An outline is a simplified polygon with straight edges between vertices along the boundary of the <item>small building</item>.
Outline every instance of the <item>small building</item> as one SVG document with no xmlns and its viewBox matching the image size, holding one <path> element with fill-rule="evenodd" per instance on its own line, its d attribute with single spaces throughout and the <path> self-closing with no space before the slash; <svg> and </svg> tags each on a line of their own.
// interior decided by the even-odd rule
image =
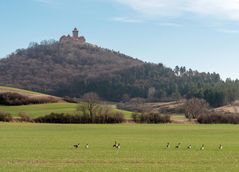
<svg viewBox="0 0 239 172">
<path fill-rule="evenodd" d="M 60 41 L 59 39 L 60 43 L 62 43 L 73 42 L 82 44 L 86 43 L 86 41 L 84 37 L 85 36 L 79 36 L 79 32 L 77 28 L 74 28 L 72 32 L 72 36 L 68 35 L 67 36 L 63 35 L 60 39 Z"/>
</svg>

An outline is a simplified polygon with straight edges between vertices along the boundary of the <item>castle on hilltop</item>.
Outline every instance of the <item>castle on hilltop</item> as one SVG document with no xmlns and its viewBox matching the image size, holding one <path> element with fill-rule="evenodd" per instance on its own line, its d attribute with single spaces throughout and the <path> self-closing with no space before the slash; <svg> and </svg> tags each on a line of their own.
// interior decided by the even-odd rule
<svg viewBox="0 0 239 172">
<path fill-rule="evenodd" d="M 74 28 L 73 32 L 72 30 L 72 36 L 69 35 L 65 36 L 65 35 L 61 37 L 59 41 L 61 42 L 59 43 L 74 42 L 82 44 L 86 43 L 86 41 L 84 37 L 85 36 L 79 36 L 79 32 L 77 28 Z"/>
</svg>

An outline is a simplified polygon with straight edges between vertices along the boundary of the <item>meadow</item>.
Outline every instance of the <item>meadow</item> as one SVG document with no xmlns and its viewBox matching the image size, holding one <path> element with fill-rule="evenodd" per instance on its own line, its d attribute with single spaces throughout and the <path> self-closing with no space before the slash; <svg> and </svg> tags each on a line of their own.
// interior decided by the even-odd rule
<svg viewBox="0 0 239 172">
<path fill-rule="evenodd" d="M 185 124 L 181 125 L 177 124 L 150 125 L 138 124 L 100 125 L 91 124 L 85 125 L 74 125 L 43 124 L 23 123 L 0 123 L 0 133 L 1 137 L 0 148 L 0 171 L 72 171 L 143 171 L 201 171 L 226 171 L 235 172 L 239 171 L 239 125 L 199 125 Z M 121 149 L 116 150 L 111 147 L 116 139 L 121 145 Z M 183 143 L 181 149 L 176 149 L 175 145 L 179 142 Z M 77 149 L 73 148 L 73 144 L 81 143 L 81 147 Z M 201 144 L 205 144 L 205 150 L 201 152 L 200 148 Z M 192 143 L 192 149 L 187 151 L 186 147 Z M 223 150 L 218 150 L 219 144 L 223 144 Z M 168 150 L 166 147 L 167 142 L 170 142 L 171 146 Z M 90 145 L 89 149 L 83 148 L 86 143 Z"/>
<path fill-rule="evenodd" d="M 47 115 L 53 112 L 60 113 L 73 113 L 76 111 L 77 105 L 78 104 L 72 103 L 50 103 L 46 104 L 40 104 L 30 105 L 12 106 L 8 106 L 0 105 L 0 111 L 8 112 L 11 114 L 16 116 L 20 113 L 25 113 L 31 117 L 37 117 Z"/>
<path fill-rule="evenodd" d="M 47 115 L 53 112 L 56 113 L 69 113 L 71 114 L 76 112 L 78 106 L 82 105 L 81 104 L 71 103 L 61 102 L 63 103 L 54 103 L 42 104 L 28 105 L 14 106 L 10 106 L 0 105 L 0 111 L 8 112 L 9 113 L 17 117 L 20 114 L 18 113 L 23 113 L 33 118 L 41 116 Z M 127 119 L 131 118 L 131 114 L 132 112 L 117 109 L 115 106 L 112 106 L 113 111 L 115 111 L 123 113 L 126 119 Z"/>
</svg>

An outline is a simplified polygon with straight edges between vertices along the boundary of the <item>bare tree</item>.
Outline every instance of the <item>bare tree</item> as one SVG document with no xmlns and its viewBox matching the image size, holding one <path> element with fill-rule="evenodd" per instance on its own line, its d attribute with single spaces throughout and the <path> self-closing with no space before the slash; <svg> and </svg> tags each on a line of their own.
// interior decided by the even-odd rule
<svg viewBox="0 0 239 172">
<path fill-rule="evenodd" d="M 84 112 L 82 113 L 86 113 L 86 108 L 87 110 L 88 111 L 90 116 L 93 117 L 94 113 L 97 108 L 100 101 L 100 100 L 99 96 L 95 93 L 94 92 L 91 92 L 84 94 L 82 98 L 83 100 L 86 104 L 86 106 L 83 106 L 83 108 Z"/>
<path fill-rule="evenodd" d="M 185 117 L 189 119 L 196 119 L 199 115 L 203 115 L 207 113 L 208 111 L 208 107 L 209 107 L 208 103 L 205 100 L 201 99 L 193 98 L 191 99 L 186 101 L 185 106 Z"/>
</svg>

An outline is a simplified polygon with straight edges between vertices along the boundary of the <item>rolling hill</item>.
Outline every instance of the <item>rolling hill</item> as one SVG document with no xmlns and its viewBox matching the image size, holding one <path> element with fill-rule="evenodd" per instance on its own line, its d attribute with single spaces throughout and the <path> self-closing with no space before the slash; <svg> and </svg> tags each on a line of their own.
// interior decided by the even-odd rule
<svg viewBox="0 0 239 172">
<path fill-rule="evenodd" d="M 32 98 L 47 98 L 51 97 L 57 100 L 57 102 L 55 103 L 34 104 L 24 105 L 11 106 L 1 105 L 0 103 L 0 111 L 6 112 L 11 114 L 12 115 L 17 116 L 20 114 L 26 114 L 33 118 L 50 114 L 51 113 L 68 113 L 70 114 L 75 113 L 78 106 L 82 105 L 83 102 L 78 103 L 70 103 L 65 101 L 60 97 L 53 96 L 36 92 L 26 90 L 22 89 L 16 89 L 18 88 L 0 86 L 0 93 L 7 93 L 12 92 L 10 93 L 15 93 Z M 130 118 L 131 116 L 131 112 L 129 111 L 117 109 L 117 107 L 113 104 L 106 104 L 114 111 L 115 111 L 123 113 L 126 118 Z"/>
<path fill-rule="evenodd" d="M 37 92 L 21 89 L 11 87 L 1 86 L 0 87 L 0 93 L 15 93 L 31 98 L 47 98 L 51 97 L 55 99 L 59 102 L 64 102 L 64 100 L 62 98 L 58 97 L 45 94 Z"/>
</svg>

